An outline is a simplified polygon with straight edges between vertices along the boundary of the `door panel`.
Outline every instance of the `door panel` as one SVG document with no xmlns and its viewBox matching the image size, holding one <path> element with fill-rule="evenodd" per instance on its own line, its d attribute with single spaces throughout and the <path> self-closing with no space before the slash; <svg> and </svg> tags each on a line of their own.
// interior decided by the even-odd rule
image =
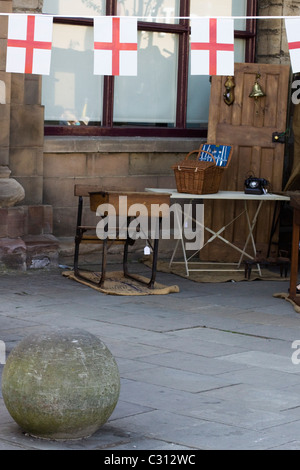
<svg viewBox="0 0 300 470">
<path fill-rule="evenodd" d="M 271 191 L 281 191 L 284 159 L 284 144 L 272 143 L 272 133 L 277 132 L 285 132 L 286 126 L 290 67 L 284 65 L 262 64 L 235 64 L 235 100 L 232 106 L 226 105 L 223 98 L 225 90 L 224 85 L 227 77 L 212 76 L 209 120 L 207 141 L 211 143 L 230 144 L 235 147 L 229 168 L 224 172 L 220 190 L 244 191 L 244 180 L 251 174 L 257 177 L 263 177 L 271 182 Z M 216 201 L 205 205 L 205 221 L 216 229 L 223 227 L 243 207 L 241 202 L 224 202 Z M 259 217 L 255 232 L 257 247 L 265 255 L 268 248 L 274 205 L 265 203 Z M 212 244 L 208 244 L 201 252 L 201 259 L 220 261 L 236 261 L 240 257 L 229 248 L 227 250 L 221 242 L 216 241 Z M 234 225 L 226 229 L 226 238 L 242 247 L 247 233 L 246 226 L 246 218 L 236 220 Z M 257 74 L 260 74 L 259 83 L 266 96 L 257 100 L 249 97 L 256 79 Z M 253 215 L 255 209 L 255 203 L 250 203 L 250 210 Z"/>
</svg>

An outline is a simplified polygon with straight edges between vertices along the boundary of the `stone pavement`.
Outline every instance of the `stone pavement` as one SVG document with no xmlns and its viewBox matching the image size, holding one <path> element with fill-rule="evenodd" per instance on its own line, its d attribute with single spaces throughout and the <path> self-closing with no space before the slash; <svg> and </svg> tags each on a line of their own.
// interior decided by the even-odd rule
<svg viewBox="0 0 300 470">
<path fill-rule="evenodd" d="M 32 270 L 22 273 L 0 274 L 0 340 L 5 342 L 7 355 L 25 336 L 52 326 L 81 328 L 97 335 L 108 347 L 118 362 L 121 380 L 121 391 L 118 403 L 107 423 L 89 438 L 78 441 L 55 442 L 36 439 L 24 434 L 7 412 L 0 391 L 0 450 L 38 449 L 43 450 L 90 450 L 103 449 L 111 451 L 162 450 L 233 450 L 300 449 L 300 365 L 292 363 L 292 353 L 297 360 L 297 350 L 292 348 L 293 341 L 300 340 L 300 318 L 288 301 L 273 298 L 274 293 L 288 291 L 288 281 L 254 281 L 200 284 L 169 274 L 158 273 L 158 281 L 180 286 L 180 293 L 162 296 L 127 297 L 106 295 L 62 277 L 60 268 L 47 270 Z M 141 274 L 150 271 L 138 263 L 134 269 Z"/>
</svg>

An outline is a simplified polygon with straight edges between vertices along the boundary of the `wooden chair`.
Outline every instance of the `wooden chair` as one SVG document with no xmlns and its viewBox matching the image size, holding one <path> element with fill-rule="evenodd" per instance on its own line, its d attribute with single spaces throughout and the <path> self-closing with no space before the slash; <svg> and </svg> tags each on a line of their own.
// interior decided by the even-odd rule
<svg viewBox="0 0 300 470">
<path fill-rule="evenodd" d="M 75 238 L 74 265 L 74 273 L 77 278 L 82 279 L 87 279 L 79 269 L 79 253 L 81 243 L 96 244 L 102 244 L 102 260 L 101 273 L 99 281 L 89 281 L 101 287 L 105 281 L 108 249 L 114 244 L 120 244 L 124 246 L 123 257 L 123 272 L 125 277 L 137 280 L 135 276 L 129 273 L 128 268 L 128 250 L 136 241 L 129 236 L 127 229 L 130 221 L 132 217 L 129 217 L 127 213 L 120 214 L 118 209 L 116 210 L 116 214 L 125 216 L 127 222 L 126 229 L 127 235 L 124 239 L 124 227 L 115 227 L 115 234 L 114 238 L 106 238 L 100 239 L 97 235 L 96 230 L 96 226 L 86 225 L 83 224 L 83 217 L 84 199 L 89 198 L 91 212 L 96 212 L 99 205 L 104 204 L 111 204 L 115 207 L 118 208 L 119 204 L 119 197 L 123 195 L 128 198 L 128 206 L 138 203 L 144 204 L 149 210 L 150 204 L 158 204 L 167 203 L 169 208 L 170 196 L 165 194 L 159 194 L 132 192 L 104 191 L 99 191 L 99 187 L 86 185 L 75 185 L 74 190 L 74 194 L 78 199 L 77 220 Z M 152 270 L 150 281 L 146 283 L 149 288 L 153 288 L 155 284 L 159 237 L 154 239 Z M 167 214 L 162 214 L 159 218 L 159 228 L 161 223 L 161 218 Z M 151 241 L 148 238 L 148 244 L 152 247 Z M 122 237 L 119 236 L 122 229 Z M 143 282 L 139 278 L 138 282 Z"/>
<path fill-rule="evenodd" d="M 74 186 L 74 195 L 78 197 L 77 218 L 75 238 L 74 263 L 74 273 L 77 278 L 82 279 L 87 279 L 79 268 L 79 264 L 80 244 L 103 244 L 102 257 L 101 278 L 100 276 L 99 282 L 92 282 L 97 285 L 102 286 L 105 280 L 108 247 L 107 240 L 101 240 L 97 237 L 96 230 L 96 225 L 87 225 L 83 223 L 83 217 L 84 203 L 86 199 L 90 200 L 90 192 L 99 190 L 99 186 L 87 185 L 81 185 L 79 184 Z M 115 239 L 115 243 L 120 243 L 125 244 L 125 240 L 119 241 Z"/>
</svg>

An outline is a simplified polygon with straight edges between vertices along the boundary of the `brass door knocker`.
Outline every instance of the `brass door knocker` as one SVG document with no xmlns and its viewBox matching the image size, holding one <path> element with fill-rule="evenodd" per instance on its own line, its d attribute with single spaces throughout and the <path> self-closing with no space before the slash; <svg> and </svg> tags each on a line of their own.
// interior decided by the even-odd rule
<svg viewBox="0 0 300 470">
<path fill-rule="evenodd" d="M 235 83 L 234 82 L 234 77 L 232 76 L 228 76 L 226 81 L 224 85 L 226 90 L 224 94 L 223 93 L 224 101 L 228 106 L 229 106 L 233 104 L 235 99 L 234 92 Z"/>
</svg>

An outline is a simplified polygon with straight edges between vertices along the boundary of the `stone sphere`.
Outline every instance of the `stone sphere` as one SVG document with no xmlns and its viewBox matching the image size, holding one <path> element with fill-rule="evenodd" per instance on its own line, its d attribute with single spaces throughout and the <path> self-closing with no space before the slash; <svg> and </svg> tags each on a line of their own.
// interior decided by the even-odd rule
<svg viewBox="0 0 300 470">
<path fill-rule="evenodd" d="M 12 351 L 9 355 L 3 369 L 2 380 L 2 395 L 8 411 L 17 424 L 26 432 L 35 437 L 56 440 L 80 439 L 91 435 L 96 431 L 108 420 L 118 401 L 120 390 L 120 378 L 116 361 L 104 343 L 95 336 L 86 331 L 75 329 L 51 330 L 45 332 L 31 335 L 22 340 Z"/>
</svg>

